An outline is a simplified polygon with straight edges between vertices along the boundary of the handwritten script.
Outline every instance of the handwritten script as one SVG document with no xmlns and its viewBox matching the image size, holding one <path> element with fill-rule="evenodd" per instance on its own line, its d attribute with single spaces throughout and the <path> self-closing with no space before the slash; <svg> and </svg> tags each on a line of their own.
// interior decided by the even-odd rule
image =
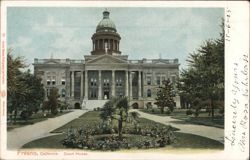
<svg viewBox="0 0 250 160">
<path fill-rule="evenodd" d="M 249 116 L 248 118 L 249 112 L 249 104 L 248 100 L 249 96 L 249 69 L 248 65 L 249 61 L 249 58 L 247 54 L 243 54 L 243 55 L 240 59 L 239 63 L 235 62 L 233 65 L 233 82 L 231 88 L 231 92 L 233 96 L 230 103 L 230 107 L 231 115 L 230 119 L 231 123 L 230 130 L 229 134 L 225 136 L 226 140 L 230 141 L 231 146 L 236 146 L 241 150 L 239 151 L 245 152 L 247 148 L 246 149 L 248 125 Z"/>
</svg>

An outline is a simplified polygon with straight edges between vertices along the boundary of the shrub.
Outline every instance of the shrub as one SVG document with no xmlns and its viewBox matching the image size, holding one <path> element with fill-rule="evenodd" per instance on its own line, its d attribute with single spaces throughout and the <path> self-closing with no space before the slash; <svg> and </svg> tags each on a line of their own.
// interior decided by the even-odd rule
<svg viewBox="0 0 250 160">
<path fill-rule="evenodd" d="M 153 109 L 150 111 L 153 113 L 155 113 L 155 110 Z"/>
<path fill-rule="evenodd" d="M 220 108 L 219 111 L 220 114 L 223 115 L 224 115 L 224 108 Z"/>
<path fill-rule="evenodd" d="M 195 110 L 194 114 L 196 118 L 197 117 L 199 116 L 199 110 Z"/>
<path fill-rule="evenodd" d="M 169 111 L 168 109 L 166 112 L 167 115 L 170 115 L 171 113 L 170 109 Z"/>
<path fill-rule="evenodd" d="M 32 112 L 33 111 L 23 110 L 20 115 L 20 116 L 23 120 L 27 121 L 27 120 L 30 116 L 31 118 Z"/>
<path fill-rule="evenodd" d="M 193 113 L 194 112 L 190 109 L 186 111 L 186 115 L 192 115 Z"/>
<path fill-rule="evenodd" d="M 52 110 L 52 114 L 55 115 L 59 114 L 58 113 L 58 111 L 59 110 L 56 109 Z"/>
</svg>

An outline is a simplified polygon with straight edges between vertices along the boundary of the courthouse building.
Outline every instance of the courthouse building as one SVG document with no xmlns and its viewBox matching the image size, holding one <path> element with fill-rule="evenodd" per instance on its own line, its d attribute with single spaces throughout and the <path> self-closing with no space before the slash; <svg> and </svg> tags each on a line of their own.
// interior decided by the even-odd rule
<svg viewBox="0 0 250 160">
<path fill-rule="evenodd" d="M 73 108 L 91 109 L 102 106 L 106 101 L 112 97 L 121 97 L 126 96 L 129 100 L 129 104 L 134 108 L 141 108 L 150 105 L 154 106 L 155 99 L 159 86 L 162 85 L 162 81 L 168 79 L 174 84 L 174 90 L 179 73 L 179 66 L 178 59 L 149 59 L 143 58 L 140 60 L 129 60 L 127 55 L 123 55 L 119 47 L 120 43 L 122 43 L 120 34 L 118 33 L 115 25 L 109 17 L 109 11 L 103 11 L 103 18 L 96 27 L 96 31 L 91 38 L 93 47 L 90 55 L 85 55 L 83 59 L 74 60 L 70 59 L 57 59 L 53 58 L 43 59 L 34 58 L 34 71 L 35 75 L 41 77 L 46 93 L 46 99 L 50 92 L 51 88 L 55 87 L 59 89 L 60 99 Z M 177 108 L 180 107 L 178 94 L 175 98 Z"/>
</svg>

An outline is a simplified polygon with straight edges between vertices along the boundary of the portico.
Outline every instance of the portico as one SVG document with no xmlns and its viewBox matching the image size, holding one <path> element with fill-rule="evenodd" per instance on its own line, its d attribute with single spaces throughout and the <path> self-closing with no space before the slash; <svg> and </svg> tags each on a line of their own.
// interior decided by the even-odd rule
<svg viewBox="0 0 250 160">
<path fill-rule="evenodd" d="M 142 72 L 133 70 L 134 71 L 124 70 L 86 70 L 84 71 L 71 71 L 70 75 L 71 75 L 70 81 L 71 83 L 70 87 L 70 92 L 71 98 L 75 99 L 75 91 L 75 78 L 76 72 L 79 72 L 81 76 L 80 77 L 80 99 L 91 100 L 98 100 L 96 99 L 103 100 L 109 99 L 112 97 L 127 97 L 131 99 L 138 99 L 142 98 L 142 89 L 141 76 Z"/>
</svg>

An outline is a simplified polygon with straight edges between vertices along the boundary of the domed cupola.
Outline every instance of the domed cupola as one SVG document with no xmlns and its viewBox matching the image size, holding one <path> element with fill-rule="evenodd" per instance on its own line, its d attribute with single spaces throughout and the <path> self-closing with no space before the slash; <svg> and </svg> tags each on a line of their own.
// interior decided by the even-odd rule
<svg viewBox="0 0 250 160">
<path fill-rule="evenodd" d="M 93 55 L 99 55 L 108 54 L 112 55 L 121 54 L 121 53 L 119 50 L 119 45 L 121 37 L 120 36 L 117 32 L 116 27 L 113 21 L 109 18 L 110 12 L 109 13 L 106 9 L 103 13 L 103 18 L 98 24 L 96 28 L 96 33 L 93 34 L 92 39 L 93 45 L 93 49 L 91 53 Z"/>
<path fill-rule="evenodd" d="M 103 18 L 99 23 L 96 28 L 96 32 L 101 32 L 103 31 L 106 32 L 104 31 L 108 32 L 106 31 L 112 32 L 116 32 L 116 27 L 113 21 L 109 18 L 109 14 L 110 14 L 106 9 L 103 13 Z"/>
</svg>

